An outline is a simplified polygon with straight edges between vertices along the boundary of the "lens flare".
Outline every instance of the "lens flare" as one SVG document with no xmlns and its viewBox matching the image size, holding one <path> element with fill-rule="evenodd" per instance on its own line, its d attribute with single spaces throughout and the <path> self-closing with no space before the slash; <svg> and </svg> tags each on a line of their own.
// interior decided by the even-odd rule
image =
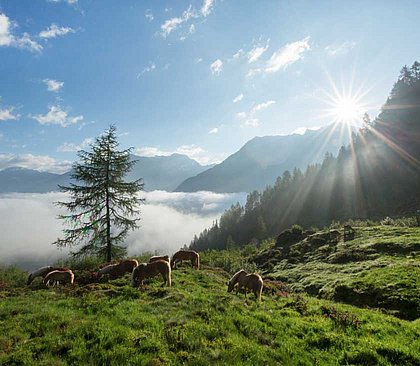
<svg viewBox="0 0 420 366">
<path fill-rule="evenodd" d="M 335 106 L 331 109 L 331 113 L 336 121 L 341 122 L 345 122 L 355 124 L 361 120 L 363 115 L 364 111 L 361 104 L 353 97 L 340 97 L 335 101 Z"/>
</svg>

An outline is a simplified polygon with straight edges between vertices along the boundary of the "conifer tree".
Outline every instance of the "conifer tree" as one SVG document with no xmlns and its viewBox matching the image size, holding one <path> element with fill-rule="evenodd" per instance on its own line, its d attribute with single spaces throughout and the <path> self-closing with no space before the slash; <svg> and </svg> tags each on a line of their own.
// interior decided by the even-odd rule
<svg viewBox="0 0 420 366">
<path fill-rule="evenodd" d="M 60 247 L 72 247 L 82 245 L 80 249 L 72 254 L 76 256 L 95 255 L 110 261 L 115 257 L 122 257 L 125 253 L 125 248 L 119 245 L 127 235 L 129 231 L 138 227 L 139 215 L 139 205 L 145 201 L 137 196 L 138 191 L 143 190 L 142 178 L 132 182 L 125 182 L 124 177 L 132 168 L 135 163 L 130 157 L 131 148 L 121 151 L 117 150 L 119 144 L 117 140 L 115 125 L 111 126 L 90 145 L 90 151 L 80 150 L 78 154 L 80 160 L 73 164 L 72 183 L 67 186 L 60 186 L 61 191 L 69 194 L 72 199 L 68 202 L 56 202 L 57 206 L 66 208 L 70 213 L 59 216 L 69 228 L 63 230 L 64 238 L 52 243 Z"/>
</svg>

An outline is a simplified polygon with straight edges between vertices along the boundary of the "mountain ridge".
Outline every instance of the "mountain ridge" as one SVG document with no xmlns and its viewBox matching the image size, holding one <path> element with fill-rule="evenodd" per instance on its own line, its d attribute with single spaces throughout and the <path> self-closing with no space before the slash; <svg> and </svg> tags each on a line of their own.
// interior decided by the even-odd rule
<svg viewBox="0 0 420 366">
<path fill-rule="evenodd" d="M 207 169 L 212 166 L 204 166 L 184 155 L 180 154 L 173 154 L 169 156 L 143 157 L 132 155 L 132 159 L 139 161 L 127 176 L 128 181 L 143 178 L 146 191 L 157 190 L 165 190 L 172 191 L 185 179 Z M 0 170 L 0 193 L 45 193 L 59 190 L 57 185 L 68 185 L 71 180 L 71 171 L 62 174 L 54 173 L 21 167 L 10 167 Z"/>
<path fill-rule="evenodd" d="M 220 193 L 247 192 L 257 189 L 262 189 L 271 184 L 286 170 L 297 168 L 303 169 L 309 164 L 319 163 L 327 152 L 337 154 L 342 145 L 347 145 L 350 140 L 350 136 L 341 133 L 344 125 L 339 126 L 332 124 L 317 130 L 308 130 L 302 135 L 297 134 L 255 137 L 247 142 L 243 147 L 227 158 L 221 163 L 193 177 L 187 179 L 178 186 L 175 191 L 185 192 L 206 191 L 211 191 Z"/>
</svg>

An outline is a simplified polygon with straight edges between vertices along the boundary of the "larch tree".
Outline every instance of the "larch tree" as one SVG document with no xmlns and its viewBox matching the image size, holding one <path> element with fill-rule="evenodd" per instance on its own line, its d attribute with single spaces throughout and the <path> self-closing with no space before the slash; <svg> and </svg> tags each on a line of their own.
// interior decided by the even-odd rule
<svg viewBox="0 0 420 366">
<path fill-rule="evenodd" d="M 63 219 L 67 228 L 63 230 L 64 238 L 58 239 L 53 243 L 59 247 L 70 247 L 81 246 L 78 251 L 71 253 L 75 256 L 96 255 L 110 261 L 114 258 L 123 256 L 127 251 L 121 244 L 129 231 L 138 228 L 137 223 L 140 219 L 139 205 L 145 201 L 138 197 L 138 192 L 143 190 L 144 183 L 139 179 L 132 182 L 127 182 L 123 179 L 136 162 L 130 158 L 131 148 L 119 151 L 115 125 L 111 125 L 109 129 L 99 136 L 90 146 L 90 151 L 80 150 L 78 154 L 80 160 L 74 163 L 71 177 L 73 182 L 66 186 L 60 186 L 61 191 L 70 194 L 70 202 L 55 202 L 58 206 L 67 209 L 70 213 L 58 215 L 59 219 Z"/>
</svg>

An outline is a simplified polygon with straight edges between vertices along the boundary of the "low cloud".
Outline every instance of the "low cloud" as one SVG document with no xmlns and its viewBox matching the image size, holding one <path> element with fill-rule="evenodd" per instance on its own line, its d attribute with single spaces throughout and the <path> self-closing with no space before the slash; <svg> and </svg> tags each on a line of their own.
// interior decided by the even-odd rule
<svg viewBox="0 0 420 366">
<path fill-rule="evenodd" d="M 75 33 L 75 30 L 70 27 L 61 27 L 53 23 L 52 23 L 50 27 L 47 27 L 47 29 L 40 32 L 39 35 L 40 38 L 47 39 L 54 38 L 66 35 L 70 33 Z"/>
<path fill-rule="evenodd" d="M 80 144 L 70 143 L 66 142 L 59 146 L 57 149 L 58 152 L 76 152 L 85 148 L 89 146 L 93 141 L 93 139 L 91 138 L 85 138 Z"/>
<path fill-rule="evenodd" d="M 49 111 L 44 115 L 41 114 L 37 115 L 30 115 L 31 118 L 34 119 L 43 125 L 51 125 L 49 124 L 57 125 L 61 125 L 62 127 L 66 127 L 72 125 L 82 121 L 84 117 L 81 115 L 73 117 L 69 116 L 68 111 L 64 110 L 58 105 L 49 107 Z"/>
<path fill-rule="evenodd" d="M 269 41 L 268 39 L 265 46 L 263 46 L 259 45 L 255 46 L 249 51 L 247 55 L 248 57 L 248 63 L 252 63 L 257 61 L 267 50 L 269 47 Z"/>
<path fill-rule="evenodd" d="M 236 60 L 242 57 L 245 53 L 246 52 L 242 49 L 240 49 L 231 57 L 235 60 Z"/>
<path fill-rule="evenodd" d="M 294 130 L 291 134 L 294 134 L 303 135 L 308 131 L 315 131 L 321 129 L 319 128 L 323 128 L 320 126 L 314 126 L 310 127 L 300 127 Z"/>
<path fill-rule="evenodd" d="M 216 59 L 210 66 L 210 70 L 212 71 L 212 74 L 216 74 L 217 75 L 221 73 L 223 67 L 223 63 L 220 59 Z"/>
<path fill-rule="evenodd" d="M 236 103 L 242 100 L 244 96 L 242 93 L 240 94 L 233 99 L 233 103 Z"/>
<path fill-rule="evenodd" d="M 47 86 L 47 90 L 53 92 L 57 92 L 64 86 L 64 82 L 59 81 L 52 79 L 44 79 L 43 81 L 46 86 Z"/>
<path fill-rule="evenodd" d="M 33 40 L 29 34 L 25 32 L 20 36 L 13 34 L 12 29 L 17 27 L 17 23 L 10 20 L 4 13 L 0 13 L 0 47 L 13 47 L 17 48 L 26 49 L 32 52 L 38 53 L 42 52 L 43 48 L 40 44 Z"/>
<path fill-rule="evenodd" d="M 57 193 L 52 193 L 43 195 L 37 194 L 22 194 L 0 195 L 0 214 L 2 218 L 0 221 L 0 228 L 3 238 L 0 242 L 1 260 L 1 264 L 20 264 L 23 268 L 31 269 L 52 263 L 67 254 L 68 250 L 61 251 L 50 244 L 57 239 L 61 234 L 62 225 L 56 218 L 58 212 L 52 202 L 62 197 Z"/>
<path fill-rule="evenodd" d="M 210 130 L 209 131 L 208 133 L 211 134 L 217 134 L 219 131 L 220 130 L 216 127 Z"/>
<path fill-rule="evenodd" d="M 149 22 L 150 20 L 150 22 L 154 20 L 154 17 L 152 12 L 151 9 L 147 9 L 145 12 L 145 17 Z"/>
<path fill-rule="evenodd" d="M 11 106 L 2 109 L 1 107 L 0 110 L 0 121 L 14 120 L 18 120 L 20 117 L 20 115 L 18 114 L 13 113 L 15 107 Z"/>
<path fill-rule="evenodd" d="M 151 72 L 156 69 L 156 64 L 150 61 L 148 65 L 149 66 L 144 67 L 141 72 L 138 73 L 137 78 L 138 79 L 142 77 L 147 73 Z"/>
<path fill-rule="evenodd" d="M 251 114 L 253 114 L 263 109 L 267 108 L 272 105 L 276 103 L 274 100 L 269 100 L 269 101 L 258 104 L 254 106 L 251 110 Z"/>
<path fill-rule="evenodd" d="M 48 2 L 55 3 L 61 3 L 59 2 L 67 3 L 69 5 L 76 5 L 78 4 L 78 0 L 47 0 Z"/>
<path fill-rule="evenodd" d="M 274 73 L 285 69 L 292 64 L 304 58 L 304 53 L 311 49 L 309 41 L 311 37 L 307 37 L 303 39 L 295 42 L 286 44 L 277 51 L 273 53 L 263 67 L 255 68 L 249 70 L 246 76 L 248 77 L 252 77 L 255 75 L 263 73 Z M 268 48 L 268 42 L 267 45 Z"/>
<path fill-rule="evenodd" d="M 40 171 L 44 171 L 61 174 L 66 172 L 71 169 L 72 162 L 68 161 L 58 161 L 55 159 L 48 156 L 43 155 L 23 154 L 14 154 L 8 153 L 6 154 L 0 154 L 0 170 L 12 167 L 18 167 L 37 170 Z"/>
<path fill-rule="evenodd" d="M 309 37 L 302 39 L 302 40 L 287 44 L 277 51 L 273 53 L 271 57 L 267 62 L 265 69 L 265 72 L 269 73 L 273 73 L 286 68 L 290 65 L 303 58 L 303 54 L 307 51 L 310 50 Z"/>
<path fill-rule="evenodd" d="M 204 0 L 201 10 L 201 14 L 205 17 L 207 17 L 211 12 L 214 4 L 214 0 Z"/>
<path fill-rule="evenodd" d="M 189 20 L 189 19 L 197 17 L 196 13 L 193 10 L 191 4 L 188 9 L 184 11 L 180 17 L 174 17 L 165 21 L 161 26 L 161 33 L 162 37 L 166 38 L 167 36 L 181 25 Z"/>
<path fill-rule="evenodd" d="M 185 155 L 203 165 L 213 164 L 218 163 L 225 157 L 223 154 L 218 154 L 210 156 L 207 151 L 200 147 L 194 144 L 189 145 L 182 145 L 172 151 L 164 150 L 158 147 L 144 147 L 135 149 L 135 154 L 146 157 L 161 156 L 169 156 L 173 154 L 180 154 Z"/>
<path fill-rule="evenodd" d="M 159 191 L 144 193 L 147 204 L 141 207 L 141 214 L 140 229 L 130 233 L 125 242 L 129 255 L 136 255 L 145 252 L 158 252 L 162 254 L 172 254 L 185 244 L 189 244 L 194 235 L 199 233 L 213 223 L 227 207 L 239 201 L 242 205 L 246 198 L 246 194 L 218 194 L 210 192 L 182 193 L 174 193 Z M 5 240 L 0 240 L 0 250 L 2 254 L 0 260 L 2 264 L 17 264 L 25 268 L 32 270 L 38 267 L 52 263 L 56 260 L 67 255 L 68 250 L 61 251 L 51 244 L 58 238 L 62 236 L 62 220 L 55 219 L 60 210 L 52 203 L 59 200 L 67 200 L 65 193 L 49 193 L 47 194 L 16 194 L 0 195 L 0 214 L 3 219 L 0 222 L 0 229 Z"/>
<path fill-rule="evenodd" d="M 214 4 L 214 0 L 204 0 L 203 4 L 199 10 L 195 10 L 191 4 L 189 5 L 188 9 L 184 11 L 180 16 L 171 18 L 166 20 L 161 26 L 161 30 L 160 35 L 164 38 L 168 37 L 171 33 L 177 29 L 186 25 L 192 19 L 204 18 L 208 16 L 212 12 Z M 195 31 L 195 27 L 190 25 L 188 32 L 183 34 L 179 39 L 181 40 L 185 40 L 187 36 Z"/>
<path fill-rule="evenodd" d="M 354 41 L 346 41 L 342 43 L 335 43 L 328 45 L 328 46 L 324 48 L 328 55 L 333 57 L 342 55 L 346 54 L 350 51 L 356 46 L 356 42 Z"/>
<path fill-rule="evenodd" d="M 255 114 L 260 111 L 267 108 L 276 103 L 274 100 L 269 100 L 269 101 L 257 104 L 253 106 L 249 112 L 250 113 L 243 112 L 239 112 L 235 115 L 238 119 L 242 120 L 241 125 L 241 127 L 259 127 L 261 123 L 259 119 L 255 117 Z"/>
</svg>

